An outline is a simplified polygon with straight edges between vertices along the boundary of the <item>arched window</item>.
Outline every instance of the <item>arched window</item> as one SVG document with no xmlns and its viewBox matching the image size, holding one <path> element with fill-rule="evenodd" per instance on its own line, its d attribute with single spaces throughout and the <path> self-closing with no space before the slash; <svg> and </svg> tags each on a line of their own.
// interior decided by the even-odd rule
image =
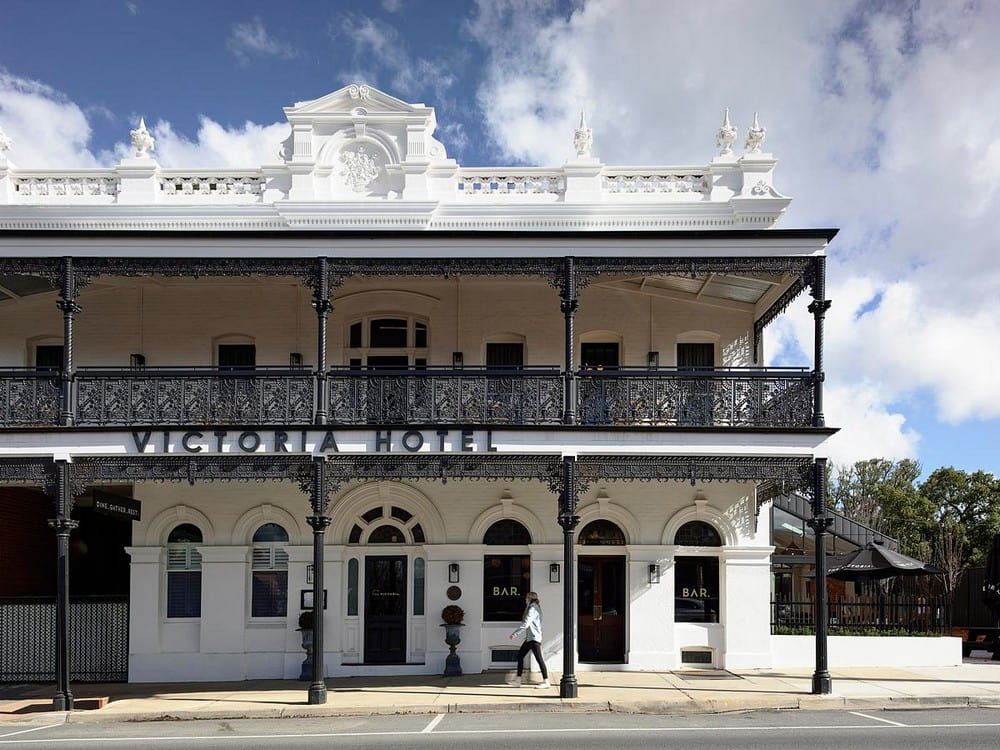
<svg viewBox="0 0 1000 750">
<path fill-rule="evenodd" d="M 251 616 L 256 617 L 283 617 L 287 615 L 288 584 L 288 555 L 285 548 L 289 539 L 287 532 L 282 526 L 274 523 L 265 523 L 254 532 L 252 552 L 252 593 Z"/>
<path fill-rule="evenodd" d="M 372 317 L 350 322 L 347 334 L 349 363 L 352 368 L 385 369 L 425 369 L 427 364 L 428 346 L 428 322 L 408 315 L 390 317 Z"/>
<path fill-rule="evenodd" d="M 579 535 L 579 545 L 604 545 L 621 546 L 626 544 L 624 533 L 618 525 L 611 521 L 604 519 L 597 519 L 584 526 Z"/>
<path fill-rule="evenodd" d="M 531 545 L 531 535 L 522 523 L 512 519 L 502 519 L 492 524 L 485 533 L 483 541 L 485 545 Z"/>
<path fill-rule="evenodd" d="M 406 509 L 396 506 L 387 507 L 377 506 L 370 509 L 358 517 L 349 534 L 348 544 L 360 544 L 365 534 L 366 529 L 372 529 L 367 537 L 367 544 L 424 544 L 425 537 L 422 527 L 415 517 Z M 389 517 L 401 525 L 385 524 L 380 520 Z"/>
<path fill-rule="evenodd" d="M 719 547 L 723 546 L 721 536 L 715 528 L 707 522 L 696 520 L 683 524 L 675 534 L 674 544 L 685 546 Z"/>
<path fill-rule="evenodd" d="M 531 559 L 529 554 L 486 554 L 484 558 L 484 621 L 512 621 L 519 618 L 524 608 L 524 594 L 531 590 Z M 525 546 L 531 544 L 531 536 L 524 524 L 512 519 L 502 519 L 492 524 L 484 534 L 483 544 L 493 546 Z"/>
<path fill-rule="evenodd" d="M 675 591 L 675 622 L 719 622 L 720 604 L 719 562 L 718 556 L 677 556 L 674 561 Z M 675 545 L 705 547 L 722 547 L 722 539 L 717 529 L 707 522 L 696 520 L 685 523 L 677 531 L 674 538 Z"/>
<path fill-rule="evenodd" d="M 202 532 L 195 525 L 185 523 L 177 526 L 169 533 L 167 544 L 167 618 L 196 618 L 201 616 L 201 557 L 197 547 L 203 540 Z"/>
</svg>

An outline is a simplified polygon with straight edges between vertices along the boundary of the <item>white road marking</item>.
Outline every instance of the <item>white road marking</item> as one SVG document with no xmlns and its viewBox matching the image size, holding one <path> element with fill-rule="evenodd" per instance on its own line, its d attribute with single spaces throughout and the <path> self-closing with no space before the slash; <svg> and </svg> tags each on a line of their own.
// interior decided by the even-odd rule
<svg viewBox="0 0 1000 750">
<path fill-rule="evenodd" d="M 63 725 L 61 724 L 57 724 L 53 725 L 48 725 L 36 727 L 31 728 L 8 733 L 1 735 L 0 734 L 0 738 L 13 736 L 41 730 L 55 727 Z"/>
<path fill-rule="evenodd" d="M 446 714 L 438 714 L 435 718 L 431 720 L 429 724 L 422 730 L 422 733 L 428 733 L 432 732 L 437 725 L 442 721 Z"/>
<path fill-rule="evenodd" d="M 1000 722 L 982 723 L 971 722 L 952 724 L 874 725 L 783 726 L 767 727 L 734 726 L 730 727 L 630 727 L 495 729 L 473 730 L 445 730 L 434 733 L 438 735 L 464 735 L 566 733 L 660 732 L 667 733 L 690 732 L 705 732 L 792 731 L 811 732 L 827 730 L 873 730 L 892 731 L 896 729 L 907 729 L 977 727 L 1000 728 Z M 81 737 L 69 738 L 0 740 L 0 746 L 25 744 L 110 743 L 151 743 L 205 741 L 232 741 L 244 743 L 249 740 L 318 738 L 415 736 L 423 731 L 380 731 L 366 732 L 274 734 L 219 736 L 220 735 L 163 737 L 159 736 L 131 737 Z"/>
<path fill-rule="evenodd" d="M 890 725 L 898 727 L 903 727 L 908 726 L 902 723 L 882 718 L 859 712 L 852 711 L 851 714 L 861 717 L 877 721 L 883 722 Z"/>
</svg>

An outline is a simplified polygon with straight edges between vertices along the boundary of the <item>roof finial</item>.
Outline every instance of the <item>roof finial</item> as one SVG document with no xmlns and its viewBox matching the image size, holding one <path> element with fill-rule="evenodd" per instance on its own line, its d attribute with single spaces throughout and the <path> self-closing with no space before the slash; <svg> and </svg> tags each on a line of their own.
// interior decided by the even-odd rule
<svg viewBox="0 0 1000 750">
<path fill-rule="evenodd" d="M 764 141 L 766 133 L 766 129 L 759 125 L 758 114 L 755 110 L 753 124 L 747 132 L 745 146 L 749 153 L 757 154 L 761 152 L 761 147 Z"/>
<path fill-rule="evenodd" d="M 725 110 L 724 120 L 722 125 L 718 131 L 716 137 L 716 144 L 720 149 L 720 156 L 727 156 L 733 154 L 732 146 L 737 137 L 737 127 L 732 125 L 729 116 L 729 109 L 728 106 Z"/>
<path fill-rule="evenodd" d="M 155 142 L 145 126 L 144 118 L 140 118 L 139 128 L 130 131 L 131 140 L 132 144 L 136 151 L 136 156 L 141 158 L 149 156 L 149 152 L 154 148 Z"/>
<path fill-rule="evenodd" d="M 585 111 L 581 109 L 580 121 L 579 126 L 574 133 L 573 144 L 578 157 L 591 157 L 591 148 L 593 141 L 592 129 L 588 127 L 585 118 Z"/>
</svg>

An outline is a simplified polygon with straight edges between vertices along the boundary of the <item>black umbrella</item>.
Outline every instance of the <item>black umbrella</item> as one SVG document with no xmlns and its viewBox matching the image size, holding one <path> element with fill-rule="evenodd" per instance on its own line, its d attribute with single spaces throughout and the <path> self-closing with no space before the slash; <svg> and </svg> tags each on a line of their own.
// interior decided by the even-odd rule
<svg viewBox="0 0 1000 750">
<path fill-rule="evenodd" d="M 943 574 L 943 570 L 889 549 L 881 545 L 870 543 L 864 547 L 842 556 L 831 558 L 827 575 L 832 578 L 855 581 L 883 579 L 899 575 Z"/>
<path fill-rule="evenodd" d="M 984 574 L 983 595 L 983 603 L 993 612 L 996 617 L 1000 619 L 1000 532 L 994 538 L 988 556 Z"/>
</svg>

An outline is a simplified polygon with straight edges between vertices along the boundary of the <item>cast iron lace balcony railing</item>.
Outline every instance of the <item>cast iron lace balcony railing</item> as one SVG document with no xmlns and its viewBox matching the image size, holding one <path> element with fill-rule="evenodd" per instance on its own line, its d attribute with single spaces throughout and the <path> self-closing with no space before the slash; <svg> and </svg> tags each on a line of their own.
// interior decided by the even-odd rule
<svg viewBox="0 0 1000 750">
<path fill-rule="evenodd" d="M 81 368 L 75 375 L 76 399 L 76 424 L 81 425 L 192 424 L 309 424 L 313 421 L 315 380 L 311 371 L 276 367 L 241 370 L 221 370 L 213 368 L 166 368 L 128 369 Z"/>
<path fill-rule="evenodd" d="M 812 426 L 815 382 L 812 372 L 802 369 L 725 369 L 703 370 L 621 368 L 579 371 L 576 404 L 578 423 L 583 426 L 752 427 L 806 428 Z M 74 374 L 75 424 L 85 426 L 233 424 L 311 425 L 315 419 L 315 372 L 277 367 L 237 370 L 191 367 L 136 368 L 81 368 Z M 553 425 L 562 424 L 565 380 L 557 366 L 504 369 L 430 367 L 426 369 L 385 370 L 333 369 L 327 372 L 328 422 L 343 425 L 470 424 L 499 425 Z M 58 424 L 61 392 L 58 372 L 23 369 L 0 369 L 0 427 L 44 427 Z"/>
<path fill-rule="evenodd" d="M 615 369 L 581 371 L 577 388 L 577 413 L 580 424 L 599 425 L 648 425 L 706 427 L 807 427 L 812 425 L 813 417 L 814 380 L 810 371 L 797 368 L 746 369 L 734 368 L 704 370 L 619 368 Z"/>
<path fill-rule="evenodd" d="M 329 376 L 329 422 L 335 424 L 436 424 L 459 423 L 523 425 L 560 423 L 562 416 L 563 380 L 557 368 L 523 368 L 506 370 L 430 368 L 424 370 L 332 370 Z"/>
<path fill-rule="evenodd" d="M 0 425 L 14 427 L 18 426 L 51 425 L 58 423 L 60 404 L 60 377 L 58 371 L 48 370 L 37 370 L 33 368 L 0 368 Z"/>
</svg>

